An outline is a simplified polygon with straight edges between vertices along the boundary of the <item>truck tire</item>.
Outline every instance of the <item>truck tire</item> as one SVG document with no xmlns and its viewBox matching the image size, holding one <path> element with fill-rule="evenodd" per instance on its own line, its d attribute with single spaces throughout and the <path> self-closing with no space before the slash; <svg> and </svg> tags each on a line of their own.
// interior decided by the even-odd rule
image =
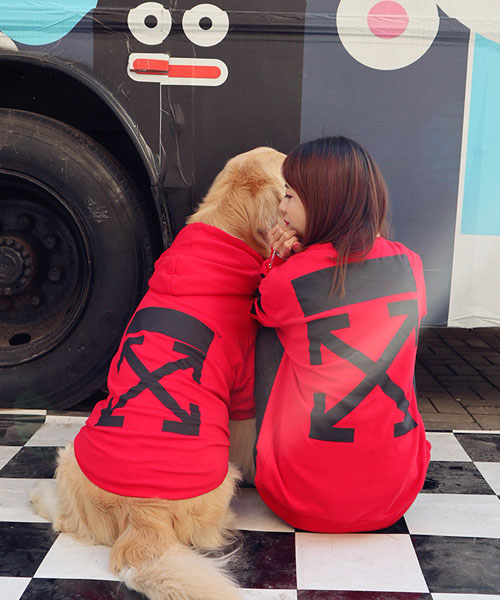
<svg viewBox="0 0 500 600">
<path fill-rule="evenodd" d="M 153 268 L 152 235 L 138 193 L 116 161 L 91 138 L 61 122 L 37 114 L 0 108 L 0 407 L 67 408 L 78 403 L 103 386 L 110 361 L 117 347 L 128 320 L 144 290 L 147 277 Z"/>
</svg>

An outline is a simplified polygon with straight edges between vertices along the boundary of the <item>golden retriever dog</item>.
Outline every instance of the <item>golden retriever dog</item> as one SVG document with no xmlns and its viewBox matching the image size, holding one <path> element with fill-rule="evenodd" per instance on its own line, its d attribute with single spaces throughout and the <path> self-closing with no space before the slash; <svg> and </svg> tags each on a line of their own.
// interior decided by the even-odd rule
<svg viewBox="0 0 500 600">
<path fill-rule="evenodd" d="M 108 375 L 109 398 L 99 401 L 73 442 L 59 452 L 55 481 L 41 481 L 29 496 L 38 514 L 51 521 L 55 530 L 70 533 L 83 542 L 111 546 L 110 567 L 128 586 L 154 600 L 234 600 L 241 598 L 240 591 L 226 569 L 229 558 L 212 558 L 203 553 L 222 549 L 234 539 L 234 517 L 229 507 L 242 472 L 249 481 L 253 476 L 252 446 L 254 441 L 253 356 L 257 326 L 249 312 L 263 259 L 270 255 L 266 234 L 279 218 L 278 206 L 285 186 L 280 172 L 284 154 L 263 146 L 232 158 L 216 178 L 204 200 L 170 247 L 158 260 L 147 292 L 130 321 Z"/>
</svg>

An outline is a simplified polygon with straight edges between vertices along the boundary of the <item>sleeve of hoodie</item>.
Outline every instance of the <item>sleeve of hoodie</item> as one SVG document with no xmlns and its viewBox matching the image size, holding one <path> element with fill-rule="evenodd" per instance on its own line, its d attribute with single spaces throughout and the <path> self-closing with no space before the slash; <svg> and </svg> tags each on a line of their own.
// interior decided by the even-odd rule
<svg viewBox="0 0 500 600">
<path fill-rule="evenodd" d="M 290 320 L 296 321 L 298 316 L 298 304 L 290 278 L 291 274 L 287 264 L 269 271 L 262 279 L 251 307 L 251 315 L 265 327 L 278 328 L 283 326 L 290 322 Z"/>
<path fill-rule="evenodd" d="M 233 388 L 230 394 L 229 417 L 234 420 L 243 420 L 255 417 L 254 380 L 255 375 L 254 356 L 254 352 L 250 351 L 244 358 Z"/>
<path fill-rule="evenodd" d="M 409 261 L 412 268 L 416 283 L 418 294 L 419 316 L 419 323 L 427 313 L 426 290 L 422 260 L 419 255 L 413 252 L 409 252 L 408 255 Z"/>
</svg>

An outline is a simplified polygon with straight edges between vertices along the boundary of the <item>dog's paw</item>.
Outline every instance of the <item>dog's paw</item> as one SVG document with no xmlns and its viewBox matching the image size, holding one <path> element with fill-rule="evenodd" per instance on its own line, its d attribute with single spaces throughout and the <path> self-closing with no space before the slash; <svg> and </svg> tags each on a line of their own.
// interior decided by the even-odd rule
<svg viewBox="0 0 500 600">
<path fill-rule="evenodd" d="M 37 514 L 50 521 L 54 521 L 57 500 L 55 484 L 55 480 L 41 480 L 35 485 L 30 494 L 30 500 Z"/>
</svg>

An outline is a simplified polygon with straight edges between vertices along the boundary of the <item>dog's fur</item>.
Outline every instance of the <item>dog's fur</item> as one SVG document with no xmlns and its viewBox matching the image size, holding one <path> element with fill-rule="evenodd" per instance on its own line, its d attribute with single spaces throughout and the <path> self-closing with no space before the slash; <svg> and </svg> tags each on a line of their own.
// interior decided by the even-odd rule
<svg viewBox="0 0 500 600">
<path fill-rule="evenodd" d="M 83 542 L 111 546 L 110 567 L 129 587 L 142 593 L 152 600 L 235 600 L 242 596 L 231 578 L 224 570 L 225 560 L 210 558 L 198 552 L 222 549 L 233 539 L 233 516 L 229 506 L 240 475 L 239 469 L 230 463 L 226 477 L 219 487 L 198 497 L 182 500 L 172 500 L 119 496 L 97 487 L 83 474 L 76 460 L 73 445 L 69 444 L 59 455 L 55 481 L 42 481 L 30 494 L 37 513 L 51 521 L 55 530 L 70 533 Z M 283 182 L 280 171 L 284 155 L 264 146 L 231 159 L 216 179 L 196 213 L 189 218 L 188 223 L 201 222 L 217 227 L 247 243 L 265 258 L 269 251 L 266 233 L 279 217 L 278 205 L 283 192 Z M 231 444 L 230 459 L 239 464 L 248 480 L 254 475 L 251 454 L 254 437 L 254 419 L 242 422 L 230 422 Z"/>
</svg>

